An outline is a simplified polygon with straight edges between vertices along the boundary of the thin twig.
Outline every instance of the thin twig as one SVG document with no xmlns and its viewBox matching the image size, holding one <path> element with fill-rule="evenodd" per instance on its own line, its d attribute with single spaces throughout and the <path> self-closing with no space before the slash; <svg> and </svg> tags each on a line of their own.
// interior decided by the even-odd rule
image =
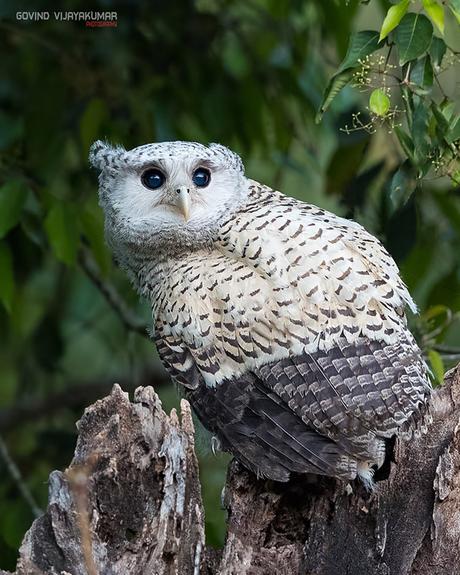
<svg viewBox="0 0 460 575">
<path fill-rule="evenodd" d="M 103 279 L 96 263 L 87 249 L 83 247 L 79 253 L 79 261 L 83 270 L 89 278 L 102 294 L 110 306 L 117 315 L 123 324 L 128 330 L 136 333 L 150 340 L 145 323 L 134 315 L 126 306 L 122 298 L 116 290 L 113 285 Z"/>
<path fill-rule="evenodd" d="M 460 348 L 442 344 L 437 344 L 433 346 L 434 347 L 432 348 L 441 353 L 450 354 L 460 354 Z"/>
<path fill-rule="evenodd" d="M 18 467 L 11 456 L 5 442 L 0 435 L 0 456 L 3 460 L 7 469 L 20 492 L 23 498 L 28 504 L 32 511 L 33 515 L 37 518 L 43 514 L 43 510 L 39 507 L 24 480 Z"/>
</svg>

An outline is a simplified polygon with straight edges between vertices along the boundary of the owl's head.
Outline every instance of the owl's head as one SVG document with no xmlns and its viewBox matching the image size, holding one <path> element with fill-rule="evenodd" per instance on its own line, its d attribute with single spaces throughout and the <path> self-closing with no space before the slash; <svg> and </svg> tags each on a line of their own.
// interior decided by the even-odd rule
<svg viewBox="0 0 460 575">
<path fill-rule="evenodd" d="M 128 248 L 138 251 L 189 249 L 209 244 L 221 225 L 246 199 L 248 186 L 240 156 L 220 144 L 203 145 L 198 143 L 176 141 L 143 145 L 128 151 L 121 147 L 114 147 L 99 140 L 91 146 L 89 158 L 92 165 L 100 171 L 99 182 L 100 204 L 105 213 L 106 231 L 110 243 L 117 253 Z"/>
</svg>

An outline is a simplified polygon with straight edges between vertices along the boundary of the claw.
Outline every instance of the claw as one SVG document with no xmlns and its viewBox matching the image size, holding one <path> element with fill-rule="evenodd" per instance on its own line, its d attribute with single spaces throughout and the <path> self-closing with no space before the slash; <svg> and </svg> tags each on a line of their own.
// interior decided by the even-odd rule
<svg viewBox="0 0 460 575">
<path fill-rule="evenodd" d="M 221 444 L 219 440 L 216 436 L 212 436 L 211 441 L 211 449 L 214 456 L 218 455 L 217 454 L 216 452 L 221 450 Z"/>
</svg>

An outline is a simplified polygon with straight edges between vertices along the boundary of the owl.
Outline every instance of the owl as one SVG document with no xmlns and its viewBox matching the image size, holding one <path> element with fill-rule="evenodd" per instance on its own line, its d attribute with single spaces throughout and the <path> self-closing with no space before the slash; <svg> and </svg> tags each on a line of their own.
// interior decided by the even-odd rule
<svg viewBox="0 0 460 575">
<path fill-rule="evenodd" d="M 139 293 L 151 303 L 154 339 L 161 360 L 174 380 L 180 384 L 201 422 L 241 464 L 261 477 L 283 482 L 298 474 L 319 474 L 349 481 L 358 478 L 371 487 L 374 472 L 385 463 L 389 446 L 396 436 L 408 438 L 421 426 L 431 388 L 424 359 L 407 326 L 405 308 L 417 311 L 396 265 L 381 243 L 360 225 L 283 194 L 246 177 L 241 157 L 222 145 L 179 142 L 154 143 L 127 150 L 97 140 L 90 149 L 90 163 L 99 170 L 99 198 L 105 217 L 105 235 L 120 266 L 126 271 Z"/>
</svg>

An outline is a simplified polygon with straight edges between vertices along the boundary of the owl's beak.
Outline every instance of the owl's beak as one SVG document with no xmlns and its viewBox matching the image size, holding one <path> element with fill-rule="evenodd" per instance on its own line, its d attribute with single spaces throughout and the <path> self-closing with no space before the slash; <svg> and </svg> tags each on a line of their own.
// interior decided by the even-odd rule
<svg viewBox="0 0 460 575">
<path fill-rule="evenodd" d="M 177 200 L 176 204 L 183 216 L 186 221 L 188 221 L 190 214 L 191 201 L 190 200 L 190 190 L 186 187 L 181 187 L 176 190 Z"/>
</svg>

